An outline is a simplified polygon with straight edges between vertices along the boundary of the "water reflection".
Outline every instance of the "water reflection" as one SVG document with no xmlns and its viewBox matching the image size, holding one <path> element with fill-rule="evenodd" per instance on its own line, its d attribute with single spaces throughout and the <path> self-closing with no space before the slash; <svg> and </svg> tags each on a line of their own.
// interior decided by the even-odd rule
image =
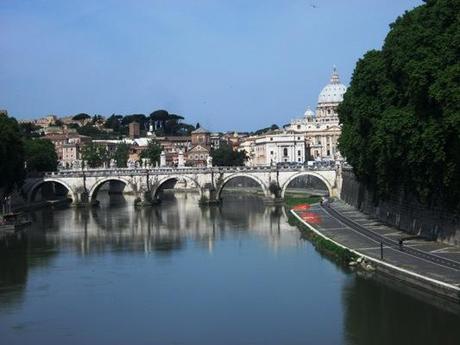
<svg viewBox="0 0 460 345">
<path fill-rule="evenodd" d="M 300 235 L 287 222 L 279 208 L 265 208 L 262 200 L 256 197 L 231 197 L 226 199 L 223 205 L 212 207 L 198 207 L 199 194 L 183 194 L 167 197 L 159 207 L 139 209 L 129 206 L 133 204 L 132 196 L 113 195 L 98 208 L 86 209 L 66 209 L 58 212 L 46 211 L 34 213 L 33 218 L 34 224 L 30 232 L 35 240 L 41 237 L 48 242 L 53 243 L 60 247 L 71 246 L 84 256 L 94 252 L 99 253 L 105 250 L 160 251 L 181 250 L 186 239 L 201 242 L 211 250 L 215 241 L 223 237 L 229 232 L 236 233 L 240 231 L 255 233 L 266 240 L 275 250 L 281 245 L 295 245 L 299 240 Z M 281 235 L 282 231 L 297 234 L 295 237 Z"/>
<path fill-rule="evenodd" d="M 266 208 L 258 197 L 229 197 L 218 207 L 198 207 L 198 194 L 178 194 L 166 198 L 162 205 L 154 208 L 134 209 L 132 198 L 119 195 L 99 196 L 100 207 L 91 209 L 44 210 L 33 213 L 34 226 L 23 236 L 0 239 L 0 342 L 9 344 L 40 343 L 157 344 L 174 343 L 197 344 L 301 344 L 459 344 L 460 334 L 455 328 L 460 320 L 456 310 L 440 303 L 426 303 L 430 296 L 421 296 L 403 286 L 396 290 L 394 281 L 365 279 L 349 273 L 317 253 L 296 228 L 289 226 L 282 208 Z"/>
<path fill-rule="evenodd" d="M 393 344 L 460 344 L 460 333 L 457 328 L 460 320 L 459 315 L 458 305 L 450 303 L 427 294 L 423 294 L 404 285 L 395 285 L 395 281 L 380 277 L 370 279 L 358 278 L 348 280 L 343 290 L 343 298 L 346 342 L 350 344 L 363 345 L 372 343 L 376 345 Z"/>
</svg>

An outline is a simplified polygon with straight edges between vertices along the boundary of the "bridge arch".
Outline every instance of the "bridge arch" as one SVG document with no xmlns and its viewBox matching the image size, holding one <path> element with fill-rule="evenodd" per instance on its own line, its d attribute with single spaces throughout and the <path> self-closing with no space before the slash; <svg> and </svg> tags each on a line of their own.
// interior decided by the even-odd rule
<svg viewBox="0 0 460 345">
<path fill-rule="evenodd" d="M 329 196 L 333 196 L 333 188 L 329 181 L 323 176 L 321 174 L 314 172 L 310 171 L 306 171 L 304 172 L 300 172 L 293 175 L 288 178 L 281 188 L 281 198 L 283 198 L 284 199 L 286 191 L 290 183 L 295 179 L 299 177 L 306 176 L 313 176 L 321 180 L 328 190 Z"/>
<path fill-rule="evenodd" d="M 245 177 L 253 180 L 259 184 L 263 191 L 265 197 L 269 196 L 269 192 L 268 187 L 259 177 L 251 174 L 243 173 L 235 173 L 228 176 L 226 177 L 218 187 L 217 194 L 217 199 L 220 200 L 221 198 L 221 194 L 226 184 L 231 180 L 238 177 Z"/>
<path fill-rule="evenodd" d="M 36 182 L 30 187 L 28 192 L 27 195 L 27 202 L 30 203 L 34 201 L 35 197 L 36 194 L 39 188 L 40 187 L 46 183 L 52 182 L 55 183 L 59 184 L 67 189 L 68 193 L 70 196 L 73 202 L 77 201 L 77 196 L 75 192 L 69 184 L 57 178 L 45 178 Z"/>
<path fill-rule="evenodd" d="M 197 180 L 191 177 L 183 175 L 171 175 L 163 178 L 156 183 L 155 186 L 152 191 L 152 198 L 155 199 L 157 198 L 158 194 L 161 190 L 161 187 L 166 183 L 170 181 L 179 181 L 183 179 L 196 185 L 197 188 L 200 194 L 201 197 L 202 193 L 201 187 Z"/>
<path fill-rule="evenodd" d="M 89 199 L 90 201 L 94 201 L 100 188 L 104 183 L 112 181 L 116 181 L 121 182 L 125 184 L 125 187 L 129 193 L 133 193 L 135 192 L 135 188 L 131 182 L 127 179 L 122 177 L 114 176 L 110 176 L 112 177 L 107 177 L 96 181 L 91 188 L 89 192 Z"/>
</svg>

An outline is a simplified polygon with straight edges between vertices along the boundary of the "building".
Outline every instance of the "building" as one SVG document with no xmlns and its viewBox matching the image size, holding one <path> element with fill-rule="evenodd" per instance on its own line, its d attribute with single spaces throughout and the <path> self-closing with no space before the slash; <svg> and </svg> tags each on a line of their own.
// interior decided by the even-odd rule
<svg viewBox="0 0 460 345">
<path fill-rule="evenodd" d="M 250 159 L 253 166 L 265 166 L 280 163 L 304 163 L 306 158 L 305 153 L 305 136 L 299 133 L 295 134 L 281 131 L 261 135 L 256 138 L 248 146 L 252 145 L 252 148 L 245 147 L 250 153 Z"/>
<path fill-rule="evenodd" d="M 207 130 L 201 127 L 191 132 L 191 147 L 189 151 L 185 154 L 186 162 L 186 166 L 206 166 L 208 159 L 210 155 L 211 145 L 211 133 Z"/>
<path fill-rule="evenodd" d="M 129 137 L 132 138 L 139 138 L 140 136 L 140 124 L 137 122 L 132 122 L 128 124 L 129 130 Z"/>
<path fill-rule="evenodd" d="M 81 159 L 81 150 L 83 146 L 91 141 L 91 138 L 74 133 L 65 133 L 61 134 L 50 134 L 41 138 L 51 141 L 54 145 L 58 160 L 63 167 L 71 167 L 74 161 Z"/>
<path fill-rule="evenodd" d="M 289 125 L 285 126 L 286 132 L 304 134 L 306 142 L 306 160 L 341 159 L 340 153 L 337 148 L 338 139 L 341 133 L 341 128 L 339 121 L 337 110 L 338 105 L 342 102 L 347 87 L 341 83 L 335 66 L 329 83 L 324 87 L 319 95 L 315 114 L 312 110 L 308 108 L 303 117 L 298 119 L 292 120 Z"/>
</svg>

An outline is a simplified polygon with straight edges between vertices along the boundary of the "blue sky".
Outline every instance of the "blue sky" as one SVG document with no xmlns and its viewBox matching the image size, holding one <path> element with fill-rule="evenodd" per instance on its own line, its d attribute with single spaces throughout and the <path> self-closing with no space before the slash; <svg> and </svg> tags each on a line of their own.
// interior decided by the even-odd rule
<svg viewBox="0 0 460 345">
<path fill-rule="evenodd" d="M 67 115 L 83 112 L 106 115 L 113 114 L 148 113 L 161 108 L 185 116 L 187 122 L 197 123 L 212 130 L 253 130 L 275 124 L 282 125 L 303 114 L 307 106 L 314 108 L 321 89 L 328 81 L 333 65 L 337 65 L 342 81 L 348 84 L 356 62 L 367 50 L 380 48 L 392 22 L 405 11 L 422 4 L 420 0 L 158 0 L 0 0 L 0 109 L 7 109 L 10 115 L 19 118 L 33 118 L 48 114 Z"/>
</svg>

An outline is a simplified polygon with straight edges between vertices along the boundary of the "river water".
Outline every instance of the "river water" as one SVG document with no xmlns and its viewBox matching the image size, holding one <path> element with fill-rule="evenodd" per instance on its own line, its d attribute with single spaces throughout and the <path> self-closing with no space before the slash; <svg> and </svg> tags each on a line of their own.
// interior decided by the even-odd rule
<svg viewBox="0 0 460 345">
<path fill-rule="evenodd" d="M 43 210 L 32 214 L 34 224 L 23 237 L 0 239 L 0 344 L 327 344 L 460 344 L 460 317 L 456 307 L 379 278 L 364 277 L 348 271 L 318 253 L 296 228 L 288 225 L 283 209 L 267 208 L 255 197 L 227 197 L 221 207 L 198 208 L 198 197 L 191 194 L 176 194 L 157 208 L 137 210 L 132 207 L 133 199 L 122 197 L 111 205 L 104 201 L 99 208 L 88 210 L 68 209 L 58 210 Z"/>
</svg>

